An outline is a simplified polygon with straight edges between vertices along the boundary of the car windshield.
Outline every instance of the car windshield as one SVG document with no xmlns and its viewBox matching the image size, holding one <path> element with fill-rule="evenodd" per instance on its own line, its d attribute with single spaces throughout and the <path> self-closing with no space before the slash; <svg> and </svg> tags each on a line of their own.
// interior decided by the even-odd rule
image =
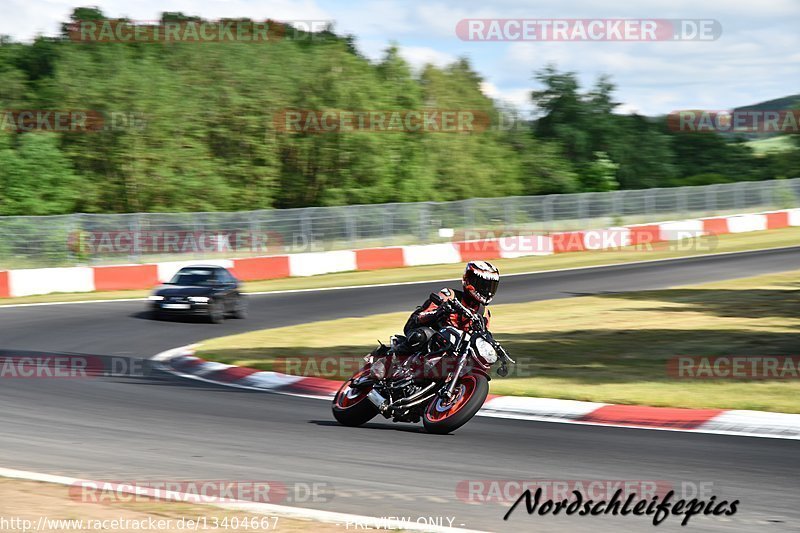
<svg viewBox="0 0 800 533">
<path fill-rule="evenodd" d="M 167 284 L 178 285 L 192 286 L 195 285 L 212 285 L 215 280 L 214 271 L 207 269 L 187 269 L 183 270 L 179 270 Z"/>
</svg>

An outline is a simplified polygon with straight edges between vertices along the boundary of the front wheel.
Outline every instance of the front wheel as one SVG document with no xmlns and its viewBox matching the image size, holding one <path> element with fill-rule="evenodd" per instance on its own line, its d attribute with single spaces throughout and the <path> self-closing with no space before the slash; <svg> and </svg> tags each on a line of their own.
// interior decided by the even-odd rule
<svg viewBox="0 0 800 533">
<path fill-rule="evenodd" d="M 488 396 L 489 387 L 487 378 L 479 374 L 469 374 L 461 377 L 454 391 L 455 396 L 452 402 L 447 403 L 441 398 L 437 397 L 432 400 L 426 409 L 423 418 L 424 427 L 428 432 L 436 434 L 446 434 L 456 430 L 469 421 L 479 410 Z"/>
<path fill-rule="evenodd" d="M 343 425 L 353 427 L 362 425 L 375 417 L 378 413 L 377 407 L 367 398 L 367 394 L 371 391 L 371 387 L 366 387 L 358 389 L 352 387 L 352 382 L 367 373 L 369 370 L 362 370 L 355 375 L 349 380 L 345 382 L 336 394 L 333 400 L 332 407 L 332 412 L 337 421 Z"/>
<path fill-rule="evenodd" d="M 223 302 L 219 300 L 210 300 L 208 307 L 208 322 L 215 324 L 219 324 L 223 322 L 225 317 L 225 311 Z"/>
<path fill-rule="evenodd" d="M 247 303 L 243 296 L 239 295 L 235 303 L 235 308 L 233 312 L 232 316 L 237 319 L 243 319 L 247 318 L 247 314 L 248 310 Z"/>
</svg>

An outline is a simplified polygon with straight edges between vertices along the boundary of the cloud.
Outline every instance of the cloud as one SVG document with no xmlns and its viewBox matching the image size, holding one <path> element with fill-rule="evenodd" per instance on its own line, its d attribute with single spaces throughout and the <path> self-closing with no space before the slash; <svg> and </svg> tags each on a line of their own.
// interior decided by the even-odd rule
<svg viewBox="0 0 800 533">
<path fill-rule="evenodd" d="M 426 64 L 432 64 L 438 67 L 443 67 L 457 61 L 456 57 L 450 54 L 428 47 L 404 46 L 400 46 L 399 51 L 400 55 L 417 71 L 421 70 Z"/>
<path fill-rule="evenodd" d="M 533 107 L 530 99 L 531 88 L 514 88 L 501 90 L 496 86 L 490 82 L 485 81 L 481 83 L 480 88 L 484 95 L 497 101 L 506 104 L 510 104 L 522 111 L 528 111 Z"/>
</svg>

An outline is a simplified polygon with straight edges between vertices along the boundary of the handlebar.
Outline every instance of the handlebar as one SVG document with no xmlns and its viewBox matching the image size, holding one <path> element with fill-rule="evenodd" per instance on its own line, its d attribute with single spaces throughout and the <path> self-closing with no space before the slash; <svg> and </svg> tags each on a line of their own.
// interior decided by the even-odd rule
<svg viewBox="0 0 800 533">
<path fill-rule="evenodd" d="M 468 308 L 462 304 L 459 300 L 454 298 L 446 301 L 457 308 L 461 312 L 469 317 L 472 321 L 478 321 L 482 322 L 481 318 Z"/>
<path fill-rule="evenodd" d="M 512 364 L 516 364 L 516 361 L 511 358 L 506 351 L 499 343 L 495 342 L 495 346 L 497 350 L 501 357 L 502 358 L 507 362 Z"/>
<path fill-rule="evenodd" d="M 432 292 L 431 297 L 438 305 L 451 305 L 458 309 L 462 313 L 469 317 L 473 323 L 480 324 L 480 329 L 485 332 L 485 323 L 482 317 L 479 316 L 471 310 L 462 304 L 459 300 L 454 298 L 445 300 L 440 297 L 436 294 Z M 492 338 L 491 341 L 502 359 L 511 364 L 515 364 L 515 362 L 500 344 Z"/>
</svg>

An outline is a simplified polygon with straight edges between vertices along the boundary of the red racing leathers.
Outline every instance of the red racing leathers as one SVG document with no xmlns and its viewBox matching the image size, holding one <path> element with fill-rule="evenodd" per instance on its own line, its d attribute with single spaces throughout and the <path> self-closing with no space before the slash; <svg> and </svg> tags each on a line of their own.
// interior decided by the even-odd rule
<svg viewBox="0 0 800 533">
<path fill-rule="evenodd" d="M 409 337 L 414 330 L 421 328 L 432 328 L 438 330 L 446 326 L 450 325 L 459 329 L 469 331 L 471 327 L 470 319 L 457 312 L 443 313 L 438 303 L 430 297 L 411 314 L 404 328 L 404 333 Z M 463 305 L 482 317 L 488 330 L 491 313 L 484 305 L 471 298 L 461 291 L 445 288 L 438 292 L 437 296 L 443 300 L 458 299 Z"/>
</svg>

